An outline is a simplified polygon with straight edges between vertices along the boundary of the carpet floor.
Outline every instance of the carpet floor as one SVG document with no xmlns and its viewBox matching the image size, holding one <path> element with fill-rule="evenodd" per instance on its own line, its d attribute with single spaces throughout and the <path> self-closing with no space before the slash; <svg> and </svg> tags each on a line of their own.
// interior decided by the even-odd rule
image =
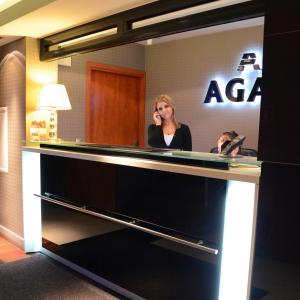
<svg viewBox="0 0 300 300">
<path fill-rule="evenodd" d="M 29 258 L 5 264 L 0 264 L 0 300 L 6 300 L 10 299 L 17 300 L 55 300 L 66 300 L 64 299 L 81 300 L 97 299 L 106 300 L 114 300 L 118 299 L 90 283 L 80 276 L 55 262 L 51 259 L 41 254 L 36 254 Z"/>
</svg>

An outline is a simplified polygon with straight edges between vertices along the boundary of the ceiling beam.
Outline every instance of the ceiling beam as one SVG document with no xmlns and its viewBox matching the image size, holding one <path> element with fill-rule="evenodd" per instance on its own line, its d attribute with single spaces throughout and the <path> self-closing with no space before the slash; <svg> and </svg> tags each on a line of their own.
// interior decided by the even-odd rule
<svg viewBox="0 0 300 300">
<path fill-rule="evenodd" d="M 54 59 L 72 55 L 121 45 L 166 35 L 212 26 L 264 16 L 264 8 L 263 1 L 259 0 L 248 1 L 237 4 L 211 10 L 165 21 L 132 30 L 132 24 L 137 21 L 192 7 L 216 1 L 200 0 L 188 0 L 184 1 L 176 0 L 165 0 L 151 3 L 79 26 L 41 39 L 40 42 L 40 58 L 42 61 Z M 107 30 L 113 28 L 117 28 L 117 33 L 109 36 L 104 37 L 81 42 L 65 47 L 62 43 L 87 36 L 102 31 Z"/>
</svg>

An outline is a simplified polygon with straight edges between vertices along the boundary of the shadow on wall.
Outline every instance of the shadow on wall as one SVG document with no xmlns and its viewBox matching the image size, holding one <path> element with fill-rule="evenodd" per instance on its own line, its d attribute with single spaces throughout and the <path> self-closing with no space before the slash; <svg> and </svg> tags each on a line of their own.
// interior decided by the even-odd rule
<svg viewBox="0 0 300 300">
<path fill-rule="evenodd" d="M 19 67 L 20 67 L 25 70 L 25 56 L 21 53 L 20 52 L 15 50 L 5 56 L 0 63 L 0 72 L 2 71 L 1 69 L 4 68 L 7 63 L 17 63 Z M 0 83 L 0 85 L 2 81 L 1 79 Z"/>
<path fill-rule="evenodd" d="M 9 168 L 8 173 L 0 173 L 0 223 L 1 227 L 17 234 L 22 235 L 22 221 L 22 198 L 21 193 L 22 189 L 21 182 L 21 152 L 22 142 L 25 138 L 25 101 L 25 57 L 23 53 L 11 48 L 19 48 L 23 49 L 23 41 L 18 41 L 1 47 L 0 56 L 0 107 L 7 107 L 8 133 L 8 162 Z"/>
</svg>

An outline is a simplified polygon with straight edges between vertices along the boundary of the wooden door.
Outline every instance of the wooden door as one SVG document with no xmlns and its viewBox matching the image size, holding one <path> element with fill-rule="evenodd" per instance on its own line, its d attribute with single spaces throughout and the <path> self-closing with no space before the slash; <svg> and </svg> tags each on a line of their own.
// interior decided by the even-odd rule
<svg viewBox="0 0 300 300">
<path fill-rule="evenodd" d="M 145 110 L 145 72 L 131 69 L 108 65 L 89 62 L 87 66 L 86 117 L 86 138 L 87 142 L 103 144 L 131 145 L 138 146 L 144 146 Z"/>
</svg>

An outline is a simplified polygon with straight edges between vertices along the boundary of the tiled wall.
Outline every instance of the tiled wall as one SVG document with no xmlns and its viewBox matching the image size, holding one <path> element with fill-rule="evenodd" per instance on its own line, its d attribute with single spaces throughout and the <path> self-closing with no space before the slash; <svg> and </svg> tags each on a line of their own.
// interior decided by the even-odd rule
<svg viewBox="0 0 300 300">
<path fill-rule="evenodd" d="M 22 245 L 23 228 L 22 209 L 22 193 L 21 170 L 21 150 L 22 142 L 25 138 L 25 48 L 25 39 L 20 39 L 12 43 L 0 47 L 0 106 L 4 106 L 8 108 L 8 126 L 9 166 L 8 173 L 0 173 L 0 234 L 4 235 L 8 235 L 9 238 L 14 237 L 17 244 Z M 9 231 L 14 233 L 12 236 Z"/>
</svg>

